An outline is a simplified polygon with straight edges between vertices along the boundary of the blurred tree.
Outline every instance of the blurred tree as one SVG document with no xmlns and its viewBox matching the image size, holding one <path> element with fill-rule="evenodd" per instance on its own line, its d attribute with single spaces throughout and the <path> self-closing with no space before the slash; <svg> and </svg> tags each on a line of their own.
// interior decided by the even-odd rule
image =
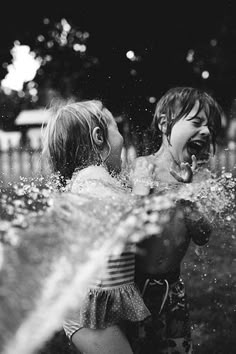
<svg viewBox="0 0 236 354">
<path fill-rule="evenodd" d="M 40 106 L 47 106 L 54 99 L 72 98 L 76 99 L 91 98 L 101 98 L 116 116 L 123 116 L 128 122 L 139 126 L 141 130 L 151 122 L 156 102 L 166 90 L 173 86 L 185 85 L 202 87 L 213 93 L 224 108 L 228 109 L 235 94 L 234 82 L 236 74 L 235 25 L 231 13 L 226 16 L 222 16 L 222 7 L 214 5 L 216 15 L 209 25 L 209 20 L 212 15 L 212 7 L 206 8 L 204 1 L 204 7 L 194 6 L 194 16 L 185 17 L 184 12 L 178 11 L 178 16 L 167 8 L 168 18 L 168 26 L 163 26 L 165 19 L 163 7 L 163 18 L 156 19 L 156 13 L 145 7 L 136 12 L 137 8 L 131 10 L 124 13 L 122 6 L 116 13 L 112 7 L 114 16 L 100 15 L 87 9 L 87 17 L 82 21 L 85 12 L 81 11 L 81 17 L 76 13 L 68 12 L 63 8 L 64 17 L 57 16 L 53 9 L 53 21 L 47 16 L 40 15 L 42 19 L 40 23 L 34 26 L 32 18 L 30 23 L 25 24 L 25 32 L 19 32 L 18 41 L 28 45 L 42 63 L 34 79 L 25 83 L 23 90 L 19 95 L 18 103 L 20 108 L 32 108 Z M 5 62 L 1 74 L 7 68 Z M 201 26 L 198 25 L 201 18 Z M 179 2 L 176 10 L 180 7 Z"/>
<path fill-rule="evenodd" d="M 72 26 L 66 19 L 62 19 L 58 22 L 52 22 L 48 19 L 44 17 L 41 29 L 40 34 L 30 33 L 21 34 L 20 40 L 16 41 L 18 45 L 22 43 L 29 45 L 35 55 L 35 58 L 40 61 L 41 65 L 33 79 L 24 83 L 22 90 L 18 91 L 1 88 L 0 95 L 1 104 L 0 111 L 1 116 L 0 123 L 0 127 L 7 129 L 11 129 L 18 114 L 23 109 L 32 109 L 41 106 L 48 106 L 53 99 L 79 99 L 89 94 L 88 89 L 90 80 L 93 76 L 98 66 L 98 58 L 89 54 L 87 44 L 89 37 L 89 33 Z M 7 63 L 4 63 L 5 72 L 7 72 Z"/>
<path fill-rule="evenodd" d="M 89 32 L 83 31 L 72 25 L 64 18 L 57 22 L 51 22 L 48 18 L 44 18 L 42 30 L 34 39 L 31 44 L 37 58 L 41 59 L 41 65 L 34 79 L 34 84 L 37 88 L 38 92 L 38 104 L 44 106 L 50 103 L 50 99 L 57 96 L 63 98 L 81 98 L 84 96 L 88 82 L 96 70 L 99 62 L 97 57 L 91 55 L 88 48 Z M 25 91 L 29 92 L 29 83 L 25 85 Z"/>
<path fill-rule="evenodd" d="M 53 99 L 73 99 L 96 98 L 101 99 L 113 112 L 116 116 L 120 115 L 129 121 L 133 117 L 138 121 L 146 121 L 145 116 L 148 112 L 151 118 L 151 111 L 145 107 L 150 104 L 144 91 L 144 80 L 141 76 L 142 72 L 142 56 L 136 53 L 131 54 L 131 57 L 126 56 L 129 48 L 126 43 L 119 43 L 119 49 L 113 40 L 103 43 L 102 32 L 90 42 L 90 33 L 86 30 L 82 30 L 64 18 L 52 21 L 48 18 L 43 18 L 41 25 L 38 29 L 38 33 L 32 32 L 26 32 L 19 37 L 17 43 L 23 43 L 28 45 L 41 65 L 32 81 L 26 81 L 21 92 L 7 92 L 6 100 L 11 100 L 14 95 L 18 110 L 35 108 L 41 106 L 48 106 Z M 13 120 L 17 117 L 12 114 L 9 120 Z M 5 118 L 4 124 L 8 123 Z"/>
</svg>

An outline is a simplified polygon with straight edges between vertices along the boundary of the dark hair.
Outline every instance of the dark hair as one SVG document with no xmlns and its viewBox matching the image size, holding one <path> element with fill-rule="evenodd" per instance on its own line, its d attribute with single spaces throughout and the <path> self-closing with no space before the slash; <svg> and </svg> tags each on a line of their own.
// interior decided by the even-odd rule
<svg viewBox="0 0 236 354">
<path fill-rule="evenodd" d="M 167 139 L 170 137 L 172 128 L 176 122 L 180 120 L 184 116 L 189 114 L 198 100 L 199 104 L 198 114 L 203 109 L 208 120 L 208 125 L 211 135 L 213 148 L 215 152 L 216 139 L 220 133 L 223 111 L 221 107 L 211 95 L 204 91 L 196 88 L 188 87 L 174 87 L 167 91 L 156 104 L 156 107 L 153 120 L 151 125 L 153 148 L 156 149 L 161 140 L 162 135 L 159 129 L 158 125 L 163 115 L 167 117 Z"/>
<path fill-rule="evenodd" d="M 111 112 L 103 106 L 102 102 L 97 100 L 89 100 L 77 102 L 69 103 L 50 108 L 51 118 L 43 132 L 43 153 L 47 158 L 53 172 L 55 173 L 59 173 L 62 178 L 62 183 L 65 184 L 65 180 L 70 179 L 75 169 L 80 169 L 88 166 L 93 163 L 101 164 L 102 162 L 98 149 L 93 140 L 92 135 L 93 128 L 97 126 L 101 129 L 105 142 L 109 145 L 107 141 L 108 129 L 107 131 L 108 124 L 113 118 Z"/>
</svg>

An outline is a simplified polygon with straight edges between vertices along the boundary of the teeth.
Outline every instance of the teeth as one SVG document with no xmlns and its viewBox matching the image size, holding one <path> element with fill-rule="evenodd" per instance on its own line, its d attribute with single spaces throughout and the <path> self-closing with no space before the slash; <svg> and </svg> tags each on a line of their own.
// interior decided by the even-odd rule
<svg viewBox="0 0 236 354">
<path fill-rule="evenodd" d="M 204 143 L 203 142 L 195 141 L 191 141 L 190 144 L 194 146 L 195 145 L 200 147 L 204 145 Z"/>
</svg>

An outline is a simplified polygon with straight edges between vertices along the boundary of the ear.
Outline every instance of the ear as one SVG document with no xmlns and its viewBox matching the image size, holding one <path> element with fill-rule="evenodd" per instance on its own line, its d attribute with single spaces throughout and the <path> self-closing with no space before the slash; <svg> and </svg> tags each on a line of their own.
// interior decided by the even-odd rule
<svg viewBox="0 0 236 354">
<path fill-rule="evenodd" d="M 98 147 L 102 147 L 104 143 L 104 139 L 101 129 L 99 127 L 95 127 L 92 132 L 92 137 L 95 143 Z"/>
<path fill-rule="evenodd" d="M 167 118 L 165 114 L 162 114 L 160 117 L 160 119 L 158 123 L 158 127 L 160 131 L 164 134 L 166 134 L 167 130 Z"/>
</svg>

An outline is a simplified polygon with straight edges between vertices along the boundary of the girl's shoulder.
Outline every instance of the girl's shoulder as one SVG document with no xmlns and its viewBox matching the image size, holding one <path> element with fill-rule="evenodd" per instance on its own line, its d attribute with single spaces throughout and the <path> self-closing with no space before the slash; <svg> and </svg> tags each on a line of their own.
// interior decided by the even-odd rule
<svg viewBox="0 0 236 354">
<path fill-rule="evenodd" d="M 116 192 L 123 189 L 117 178 L 113 177 L 106 169 L 105 167 L 97 165 L 93 165 L 85 168 L 81 170 L 74 173 L 69 186 L 70 191 L 74 193 L 85 193 L 92 196 L 105 197 Z"/>
<path fill-rule="evenodd" d="M 104 180 L 111 181 L 112 179 L 112 177 L 106 169 L 106 168 L 100 165 L 91 165 L 93 166 L 89 166 L 79 171 L 75 172 L 72 178 L 75 180 L 80 181 L 94 180 Z"/>
</svg>

